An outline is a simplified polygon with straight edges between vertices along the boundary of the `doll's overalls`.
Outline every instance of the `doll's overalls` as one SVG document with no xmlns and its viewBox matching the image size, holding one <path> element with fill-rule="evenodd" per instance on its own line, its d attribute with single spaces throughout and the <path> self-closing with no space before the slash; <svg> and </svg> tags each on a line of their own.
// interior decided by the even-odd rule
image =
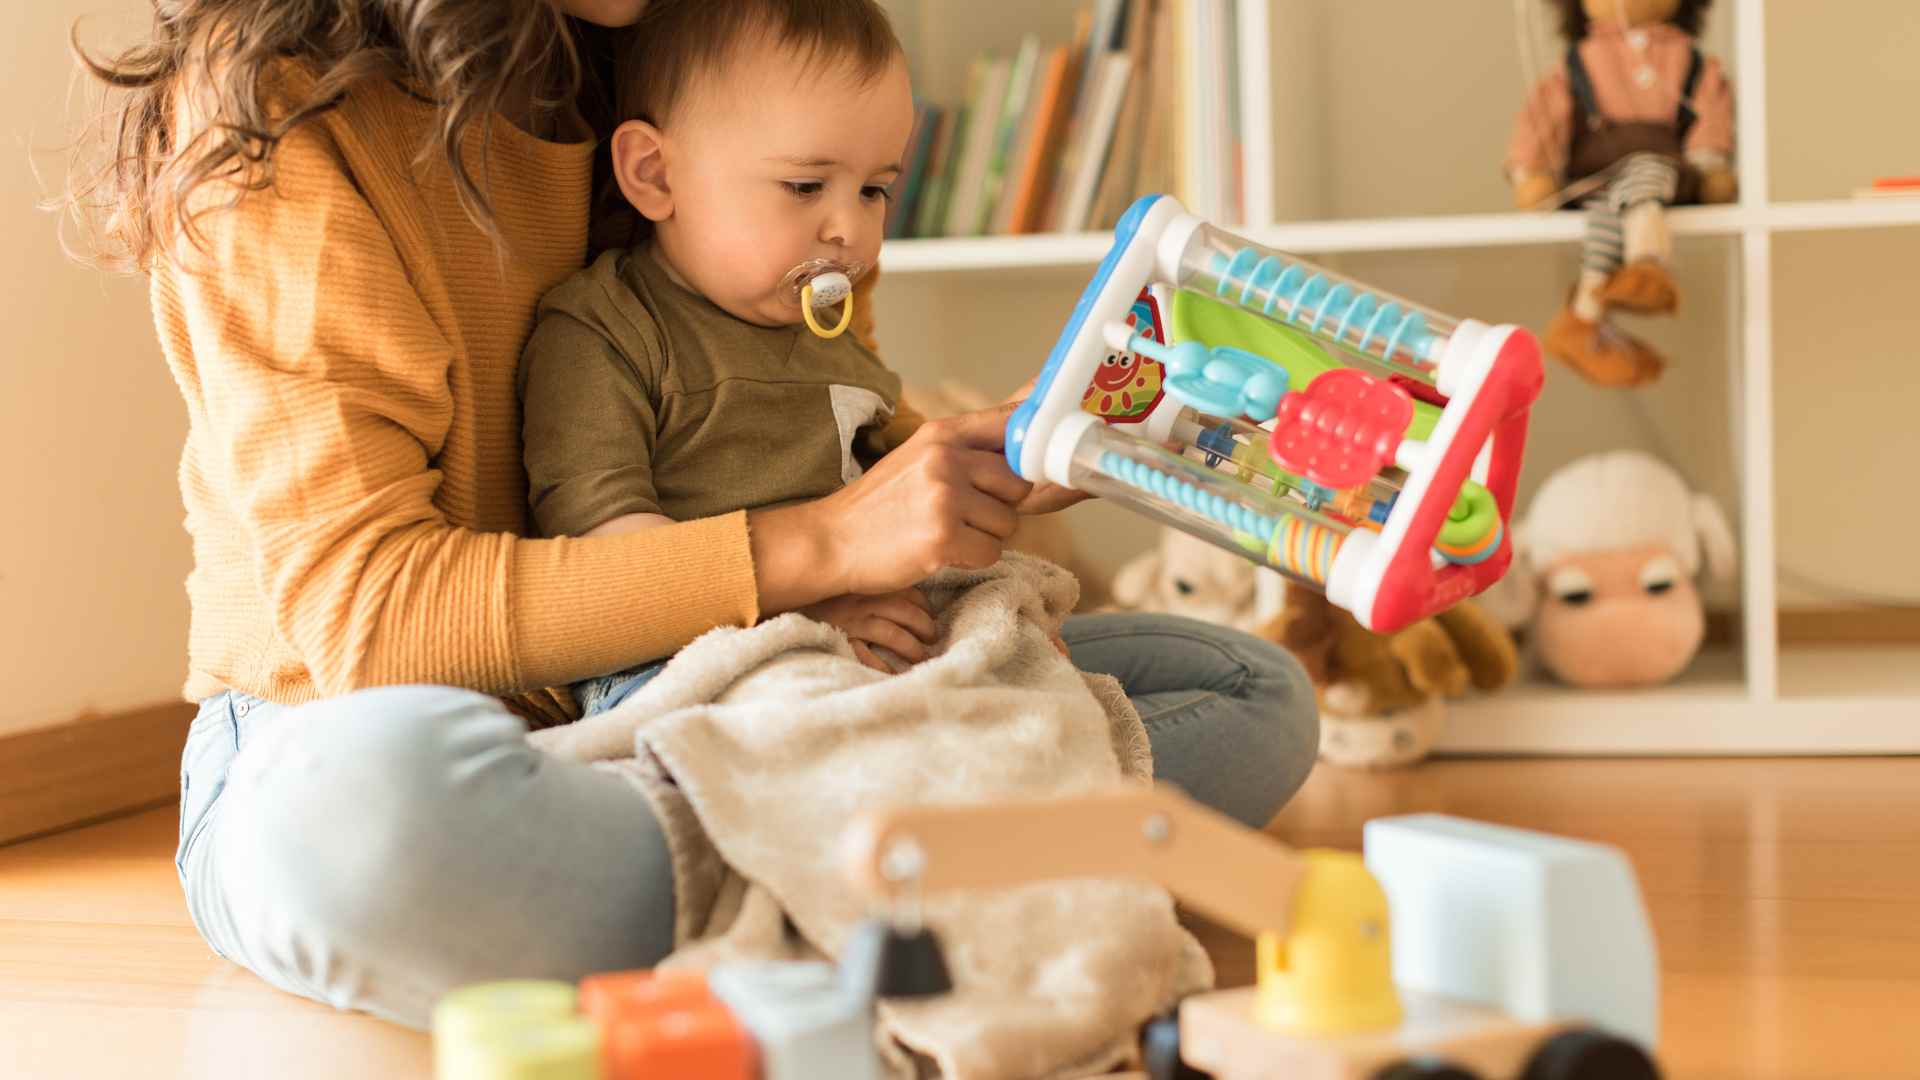
<svg viewBox="0 0 1920 1080">
<path fill-rule="evenodd" d="M 1582 202 L 1587 218 L 1582 269 L 1610 275 L 1619 269 L 1624 259 L 1623 215 L 1631 208 L 1652 200 L 1670 206 L 1698 202 L 1701 174 L 1685 160 L 1684 143 L 1697 117 L 1691 103 L 1705 62 L 1697 47 L 1693 50 L 1674 119 L 1669 123 L 1611 121 L 1599 109 L 1592 81 L 1576 44 L 1568 49 L 1566 64 L 1573 105 L 1572 132 L 1566 171 L 1568 183 L 1610 172 L 1611 178 Z"/>
</svg>

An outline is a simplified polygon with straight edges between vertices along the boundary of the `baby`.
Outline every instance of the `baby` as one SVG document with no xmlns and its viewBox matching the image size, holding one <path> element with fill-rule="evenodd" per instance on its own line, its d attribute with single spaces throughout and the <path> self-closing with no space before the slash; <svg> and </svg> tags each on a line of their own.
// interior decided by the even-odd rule
<svg viewBox="0 0 1920 1080">
<path fill-rule="evenodd" d="M 856 300 L 847 290 L 878 258 L 889 186 L 899 174 L 913 124 L 911 92 L 901 47 L 872 0 L 654 0 L 637 26 L 616 80 L 622 124 L 611 139 L 613 174 L 623 196 L 647 223 L 647 237 L 629 250 L 607 253 L 545 297 L 520 368 L 524 448 L 534 523 L 542 535 L 599 535 L 820 498 L 853 481 L 874 459 L 906 440 L 920 419 L 902 407 L 900 379 L 852 334 L 840 334 Z M 861 660 L 880 668 L 875 645 L 911 660 L 923 657 L 935 627 L 919 592 L 829 600 L 804 612 L 846 630 Z M 587 683 L 579 694 L 586 709 L 607 708 L 634 685 L 629 673 Z M 803 296 L 825 305 L 818 312 L 803 309 Z"/>
</svg>

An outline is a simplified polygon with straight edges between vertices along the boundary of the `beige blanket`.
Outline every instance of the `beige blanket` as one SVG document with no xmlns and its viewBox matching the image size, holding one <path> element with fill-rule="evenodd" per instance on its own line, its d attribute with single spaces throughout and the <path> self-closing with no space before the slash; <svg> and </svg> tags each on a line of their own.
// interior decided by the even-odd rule
<svg viewBox="0 0 1920 1080">
<path fill-rule="evenodd" d="M 707 634 L 683 650 L 656 679 L 608 714 L 529 736 L 542 749 L 568 758 L 606 762 L 640 786 L 667 827 L 675 862 L 678 948 L 668 964 L 706 966 L 723 960 L 831 956 L 869 907 L 844 878 L 837 847 L 845 826 L 863 811 L 892 804 L 963 802 L 1085 791 L 1151 777 L 1150 751 L 1140 720 L 1112 678 L 1079 674 L 1050 644 L 1078 589 L 1072 577 L 1049 563 L 1012 554 L 988 572 L 944 572 L 924 587 L 939 617 L 942 639 L 934 657 L 900 674 L 885 675 L 860 665 L 837 630 L 795 615 Z M 1132 1060 L 1138 1024 L 1182 996 L 1211 985 L 1211 965 L 1195 940 L 1179 926 L 1165 891 L 1136 882 L 1079 880 L 925 898 L 925 919 L 941 934 L 957 989 L 950 995 L 881 1006 L 881 1047 L 899 1073 L 930 1064 L 956 1080 L 1084 1076 L 1105 1072 Z"/>
</svg>

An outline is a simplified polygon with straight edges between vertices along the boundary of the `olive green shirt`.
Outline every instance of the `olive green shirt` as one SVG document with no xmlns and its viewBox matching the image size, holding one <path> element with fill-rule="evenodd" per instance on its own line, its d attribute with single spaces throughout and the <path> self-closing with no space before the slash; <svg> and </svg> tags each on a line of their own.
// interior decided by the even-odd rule
<svg viewBox="0 0 1920 1080">
<path fill-rule="evenodd" d="M 676 281 L 649 251 L 611 251 L 546 294 L 519 370 L 523 442 L 533 519 L 542 536 L 580 535 L 615 516 L 654 512 L 681 521 L 823 497 L 848 483 L 906 434 L 888 426 L 900 404 L 901 380 L 850 333 L 827 341 L 800 326 L 769 328 L 742 321 Z"/>
</svg>

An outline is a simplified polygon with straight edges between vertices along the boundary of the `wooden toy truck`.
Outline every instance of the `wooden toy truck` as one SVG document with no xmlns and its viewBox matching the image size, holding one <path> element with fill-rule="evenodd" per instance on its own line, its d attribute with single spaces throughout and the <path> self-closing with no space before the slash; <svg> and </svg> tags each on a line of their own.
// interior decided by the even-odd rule
<svg viewBox="0 0 1920 1080">
<path fill-rule="evenodd" d="M 1652 939 L 1631 867 L 1617 851 L 1597 845 L 1436 815 L 1383 819 L 1366 826 L 1366 854 L 1317 850 L 1295 851 L 1185 798 L 1169 788 L 1132 787 L 1074 798 L 1003 804 L 903 808 L 875 814 L 850 836 L 849 861 L 854 877 L 877 897 L 898 899 L 915 891 L 1000 886 L 1055 878 L 1135 876 L 1153 880 L 1190 908 L 1256 939 L 1257 986 L 1194 995 L 1145 1030 L 1144 1056 L 1155 1080 L 1213 1075 L 1220 1080 L 1497 1080 L 1653 1080 L 1657 992 Z"/>
</svg>

